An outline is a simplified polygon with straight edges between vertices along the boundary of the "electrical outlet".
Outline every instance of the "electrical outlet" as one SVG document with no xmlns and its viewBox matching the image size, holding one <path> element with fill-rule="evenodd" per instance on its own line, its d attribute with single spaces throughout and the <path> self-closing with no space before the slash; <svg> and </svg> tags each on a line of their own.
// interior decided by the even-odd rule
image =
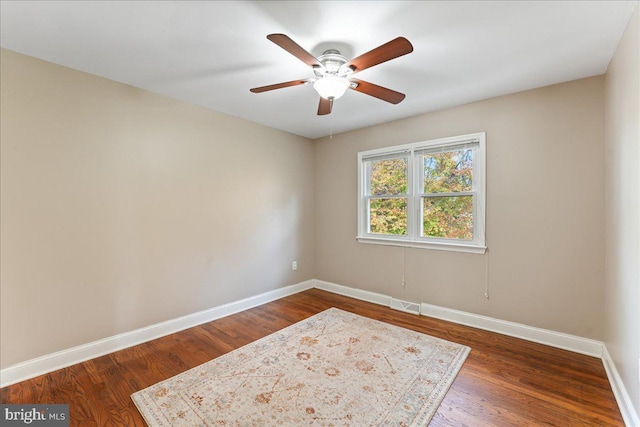
<svg viewBox="0 0 640 427">
<path fill-rule="evenodd" d="M 297 261 L 293 261 L 291 267 L 292 270 L 297 270 Z"/>
</svg>

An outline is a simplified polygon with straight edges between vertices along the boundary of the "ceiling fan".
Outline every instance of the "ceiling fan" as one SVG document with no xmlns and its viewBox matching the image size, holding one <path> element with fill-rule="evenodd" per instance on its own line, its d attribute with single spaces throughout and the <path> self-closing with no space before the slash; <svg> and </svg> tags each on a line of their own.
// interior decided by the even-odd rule
<svg viewBox="0 0 640 427">
<path fill-rule="evenodd" d="M 353 59 L 349 60 L 340 54 L 339 50 L 333 49 L 325 50 L 323 54 L 317 58 L 312 55 L 287 36 L 283 34 L 271 34 L 266 37 L 271 41 L 299 59 L 313 69 L 315 77 L 274 84 L 250 89 L 254 94 L 282 88 L 312 83 L 314 88 L 320 94 L 320 101 L 317 114 L 322 115 L 330 114 L 334 100 L 340 98 L 349 88 L 393 104 L 398 104 L 405 98 L 405 94 L 361 80 L 353 78 L 352 75 L 371 67 L 413 52 L 413 46 L 405 37 L 399 37 Z"/>
</svg>

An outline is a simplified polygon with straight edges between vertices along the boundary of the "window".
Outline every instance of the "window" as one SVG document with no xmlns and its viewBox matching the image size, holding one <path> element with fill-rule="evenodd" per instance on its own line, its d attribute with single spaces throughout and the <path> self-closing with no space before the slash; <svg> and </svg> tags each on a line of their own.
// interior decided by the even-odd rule
<svg viewBox="0 0 640 427">
<path fill-rule="evenodd" d="M 374 150 L 358 153 L 359 172 L 358 229 L 358 241 L 362 242 L 483 253 L 485 248 L 485 133 L 478 133 Z"/>
</svg>

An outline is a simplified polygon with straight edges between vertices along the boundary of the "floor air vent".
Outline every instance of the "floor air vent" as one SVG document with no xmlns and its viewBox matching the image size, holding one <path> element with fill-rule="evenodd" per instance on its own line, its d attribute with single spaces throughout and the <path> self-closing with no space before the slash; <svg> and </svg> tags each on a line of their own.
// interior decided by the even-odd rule
<svg viewBox="0 0 640 427">
<path fill-rule="evenodd" d="M 392 299 L 391 302 L 390 307 L 394 309 L 415 314 L 420 314 L 420 304 L 405 301 L 396 299 Z"/>
</svg>

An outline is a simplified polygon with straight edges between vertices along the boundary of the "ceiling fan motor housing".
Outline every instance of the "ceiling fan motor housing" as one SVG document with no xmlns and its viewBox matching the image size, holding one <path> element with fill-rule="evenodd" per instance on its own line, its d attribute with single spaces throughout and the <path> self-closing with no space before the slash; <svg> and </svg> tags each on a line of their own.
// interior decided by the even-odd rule
<svg viewBox="0 0 640 427">
<path fill-rule="evenodd" d="M 320 67 L 314 67 L 313 70 L 317 77 L 323 77 L 327 75 L 337 75 L 343 77 L 352 73 L 351 69 L 347 67 L 343 67 L 348 61 L 337 49 L 329 49 L 324 51 L 322 55 L 317 59 L 323 65 L 324 69 Z"/>
</svg>

